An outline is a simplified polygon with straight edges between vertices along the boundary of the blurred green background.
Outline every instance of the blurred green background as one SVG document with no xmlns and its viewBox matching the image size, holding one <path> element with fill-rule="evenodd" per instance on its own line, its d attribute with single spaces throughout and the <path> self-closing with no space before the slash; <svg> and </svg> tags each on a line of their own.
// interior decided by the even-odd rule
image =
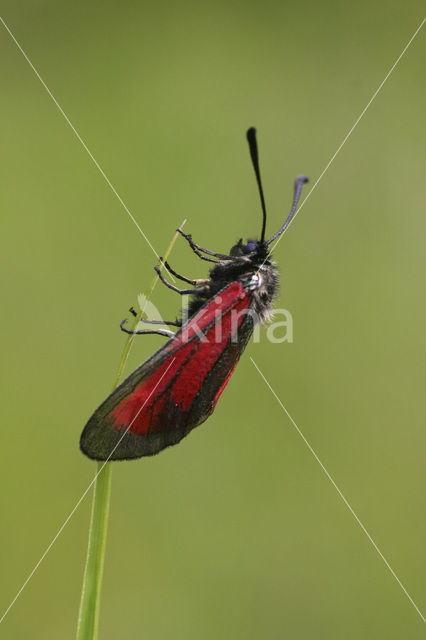
<svg viewBox="0 0 426 640">
<path fill-rule="evenodd" d="M 250 344 L 214 415 L 179 445 L 152 459 L 114 465 L 111 512 L 101 612 L 100 639 L 246 639 L 423 638 L 424 624 L 249 360 L 252 356 L 420 608 L 424 607 L 424 435 L 422 431 L 424 312 L 421 285 L 425 265 L 422 244 L 424 86 L 421 73 L 425 50 L 424 34 L 420 33 L 310 198 L 275 252 L 283 278 L 279 305 L 292 311 L 294 322 L 294 344 L 269 344 L 263 329 L 260 344 Z M 290 206 L 293 178 L 304 171 L 314 182 L 421 21 L 419 2 L 164 2 L 3 2 L 3 17 L 155 248 L 163 253 L 180 221 L 202 245 L 225 252 L 236 239 L 260 233 L 260 207 L 244 134 L 248 125 L 257 126 L 271 233 L 281 224 Z M 80 454 L 77 441 L 87 418 L 110 390 L 124 341 L 117 325 L 153 278 L 154 256 L 4 28 L 0 40 L 2 67 L 1 241 L 2 279 L 2 550 L 1 609 L 6 608 L 93 477 L 95 465 Z M 0 636 L 9 639 L 74 637 L 91 502 L 87 496 L 0 627 Z M 202 277 L 207 268 L 178 240 L 170 262 L 184 274 Z M 137 340 L 127 372 L 159 347 L 163 338 L 150 336 Z M 153 300 L 166 318 L 175 316 L 179 297 L 157 286 Z"/>
</svg>

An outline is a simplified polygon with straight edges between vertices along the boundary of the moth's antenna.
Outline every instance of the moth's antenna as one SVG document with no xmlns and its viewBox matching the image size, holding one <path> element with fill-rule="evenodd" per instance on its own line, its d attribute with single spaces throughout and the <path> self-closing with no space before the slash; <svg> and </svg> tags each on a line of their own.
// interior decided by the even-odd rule
<svg viewBox="0 0 426 640">
<path fill-rule="evenodd" d="M 263 217 L 261 236 L 260 242 L 263 243 L 265 238 L 266 224 L 266 208 L 260 174 L 258 154 L 258 150 L 256 138 L 256 130 L 253 126 L 247 130 L 247 138 L 252 162 L 256 178 L 259 191 L 262 209 Z"/>
<path fill-rule="evenodd" d="M 293 217 L 295 212 L 302 192 L 303 184 L 309 182 L 308 176 L 302 175 L 297 177 L 294 183 L 294 196 L 293 201 L 290 212 L 286 220 L 279 230 L 265 243 L 268 245 L 277 238 L 283 233 L 290 223 Z"/>
</svg>

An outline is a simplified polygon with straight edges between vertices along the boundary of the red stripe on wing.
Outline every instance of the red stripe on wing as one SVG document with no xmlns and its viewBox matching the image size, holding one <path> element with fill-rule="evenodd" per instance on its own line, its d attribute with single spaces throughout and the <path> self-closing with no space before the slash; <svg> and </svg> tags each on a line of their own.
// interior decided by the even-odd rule
<svg viewBox="0 0 426 640">
<path fill-rule="evenodd" d="M 113 426 L 120 430 L 127 429 L 131 425 L 129 432 L 138 435 L 145 435 L 150 432 L 174 427 L 173 421 L 182 421 L 200 390 L 206 377 L 231 339 L 233 332 L 240 326 L 252 297 L 246 293 L 240 282 L 234 282 L 206 303 L 187 325 L 180 330 L 170 344 L 169 353 L 150 376 L 134 388 L 133 392 L 123 399 L 111 413 L 114 422 Z M 233 370 L 233 367 L 213 400 L 215 405 Z M 219 314 L 221 318 L 221 340 L 217 341 L 218 328 L 215 322 Z M 235 313 L 238 313 L 238 319 L 235 323 Z M 173 364 L 169 364 L 174 357 Z M 200 335 L 201 330 L 205 336 Z"/>
</svg>

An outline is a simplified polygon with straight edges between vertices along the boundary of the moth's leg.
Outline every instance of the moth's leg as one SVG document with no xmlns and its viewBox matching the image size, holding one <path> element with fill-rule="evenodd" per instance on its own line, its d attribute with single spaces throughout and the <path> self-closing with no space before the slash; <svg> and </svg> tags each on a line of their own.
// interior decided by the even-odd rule
<svg viewBox="0 0 426 640">
<path fill-rule="evenodd" d="M 132 335 L 151 334 L 155 334 L 165 336 L 169 338 L 174 337 L 175 333 L 171 331 L 165 330 L 140 330 L 136 331 L 127 329 L 124 325 L 127 323 L 127 319 L 124 319 L 120 324 L 121 330 L 126 333 Z"/>
<path fill-rule="evenodd" d="M 182 229 L 178 227 L 177 232 L 179 233 L 187 240 L 190 245 L 192 249 L 200 258 L 211 261 L 216 262 L 214 260 L 209 259 L 199 253 L 202 252 L 220 259 L 236 259 L 228 254 L 222 254 L 211 251 L 202 247 L 193 241 L 191 234 L 184 233 Z"/>
<path fill-rule="evenodd" d="M 140 318 L 140 322 L 151 324 L 155 324 L 173 326 L 180 328 L 182 326 L 182 322 L 177 320 L 173 321 L 170 321 L 156 320 L 144 318 Z M 132 306 L 129 310 L 135 318 L 136 316 L 137 318 L 137 314 L 133 307 Z"/>
<path fill-rule="evenodd" d="M 189 295 L 205 289 L 205 285 L 199 286 L 192 289 L 179 289 L 167 281 L 162 274 L 158 266 L 155 266 L 154 268 L 158 275 L 160 279 L 167 287 L 181 295 Z"/>
<path fill-rule="evenodd" d="M 195 254 L 201 259 L 215 264 L 219 262 L 219 260 L 213 259 L 203 255 L 190 243 L 190 247 Z"/>
<path fill-rule="evenodd" d="M 141 318 L 140 321 L 144 323 L 153 324 L 163 325 L 179 327 L 179 329 L 182 325 L 183 324 L 179 321 L 170 321 L 156 320 L 144 318 Z"/>
<path fill-rule="evenodd" d="M 206 283 L 208 281 L 205 279 L 189 279 L 179 274 L 173 269 L 171 267 L 167 261 L 164 261 L 162 257 L 159 257 L 160 262 L 164 265 L 167 270 L 167 271 L 180 280 L 192 285 L 195 286 Z"/>
<path fill-rule="evenodd" d="M 218 261 L 220 260 L 216 260 L 203 255 L 200 252 L 194 245 L 192 241 L 191 236 L 188 235 L 183 233 L 183 232 L 180 228 L 176 230 L 188 241 L 188 242 L 192 250 L 200 259 L 214 263 L 220 262 Z"/>
</svg>

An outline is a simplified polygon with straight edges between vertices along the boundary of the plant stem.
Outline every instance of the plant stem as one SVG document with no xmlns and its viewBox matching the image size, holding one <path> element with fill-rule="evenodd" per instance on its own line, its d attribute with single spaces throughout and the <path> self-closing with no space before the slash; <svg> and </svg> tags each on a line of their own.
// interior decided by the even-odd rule
<svg viewBox="0 0 426 640">
<path fill-rule="evenodd" d="M 110 463 L 97 462 L 97 475 L 95 481 L 89 535 L 89 541 L 81 597 L 76 640 L 96 640 L 98 633 L 100 596 L 103 572 L 107 526 L 109 510 L 111 483 L 111 467 Z"/>
<path fill-rule="evenodd" d="M 111 462 L 97 462 L 97 471 L 95 479 L 91 517 L 89 531 L 89 537 L 78 619 L 76 640 L 97 640 L 99 621 L 100 599 L 105 553 L 107 528 L 109 511 L 111 486 Z M 134 335 L 128 335 L 125 344 L 113 387 L 113 390 L 118 384 L 133 342 Z M 156 275 L 145 297 L 145 304 L 151 295 L 158 278 Z M 178 234 L 176 232 L 165 254 L 164 261 L 168 257 L 177 238 Z M 134 319 L 133 329 L 137 326 L 145 309 L 141 308 Z M 161 269 L 164 264 L 160 264 Z"/>
</svg>

